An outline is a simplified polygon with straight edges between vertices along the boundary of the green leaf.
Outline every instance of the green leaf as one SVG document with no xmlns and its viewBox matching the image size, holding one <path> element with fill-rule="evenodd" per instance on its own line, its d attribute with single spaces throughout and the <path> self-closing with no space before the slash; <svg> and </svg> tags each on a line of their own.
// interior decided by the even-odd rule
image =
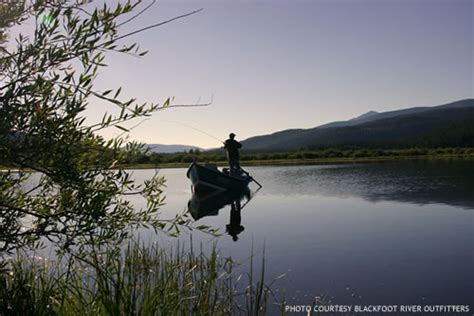
<svg viewBox="0 0 474 316">
<path fill-rule="evenodd" d="M 117 98 L 121 91 L 122 87 L 120 87 L 116 92 L 114 96 L 114 99 Z"/>
<path fill-rule="evenodd" d="M 128 132 L 129 132 L 129 129 L 128 129 L 124 127 L 119 125 L 115 125 L 115 127 L 123 131 Z"/>
</svg>

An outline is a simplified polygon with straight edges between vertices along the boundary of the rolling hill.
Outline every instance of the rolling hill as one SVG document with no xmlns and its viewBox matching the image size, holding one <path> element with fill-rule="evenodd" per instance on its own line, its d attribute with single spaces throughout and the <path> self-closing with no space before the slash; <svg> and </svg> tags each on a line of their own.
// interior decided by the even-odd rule
<svg viewBox="0 0 474 316">
<path fill-rule="evenodd" d="M 286 130 L 267 135 L 253 137 L 242 141 L 243 148 L 247 151 L 280 151 L 334 147 L 357 148 L 366 147 L 371 148 L 407 147 L 420 146 L 437 147 L 456 146 L 463 147 L 467 146 L 474 147 L 474 99 L 467 99 L 433 107 L 418 107 L 394 111 L 379 113 L 372 111 L 348 121 L 335 122 L 308 129 L 294 129 Z"/>
</svg>

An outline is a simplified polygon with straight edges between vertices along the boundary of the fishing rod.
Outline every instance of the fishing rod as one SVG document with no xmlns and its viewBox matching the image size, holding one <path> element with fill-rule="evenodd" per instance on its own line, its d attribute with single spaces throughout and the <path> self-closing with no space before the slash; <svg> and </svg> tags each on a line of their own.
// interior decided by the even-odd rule
<svg viewBox="0 0 474 316">
<path fill-rule="evenodd" d="M 225 145 L 225 142 L 222 140 L 204 131 L 192 126 L 181 122 L 168 120 L 162 120 L 160 121 L 175 123 L 192 129 L 210 137 L 220 142 Z M 261 184 L 252 176 L 246 171 L 244 169 L 240 168 L 242 171 L 244 173 L 254 182 L 261 188 L 264 186 Z"/>
</svg>

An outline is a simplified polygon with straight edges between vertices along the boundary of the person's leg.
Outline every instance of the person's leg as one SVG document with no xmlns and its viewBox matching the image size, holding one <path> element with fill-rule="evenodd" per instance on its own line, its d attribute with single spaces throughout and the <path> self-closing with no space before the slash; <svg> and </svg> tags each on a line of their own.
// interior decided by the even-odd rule
<svg viewBox="0 0 474 316">
<path fill-rule="evenodd" d="M 239 171 L 238 165 L 235 160 L 231 160 L 229 161 L 230 169 L 230 174 L 233 175 L 237 175 L 238 173 L 238 169 Z"/>
<path fill-rule="evenodd" d="M 234 176 L 237 175 L 237 170 L 238 170 L 236 165 L 234 164 L 236 163 L 232 163 L 230 166 L 230 174 Z"/>
</svg>

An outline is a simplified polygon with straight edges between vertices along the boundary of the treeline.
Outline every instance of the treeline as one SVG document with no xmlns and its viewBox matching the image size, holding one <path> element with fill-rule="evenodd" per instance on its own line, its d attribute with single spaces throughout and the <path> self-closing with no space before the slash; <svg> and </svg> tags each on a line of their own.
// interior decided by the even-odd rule
<svg viewBox="0 0 474 316">
<path fill-rule="evenodd" d="M 143 153 L 136 153 L 132 155 L 125 158 L 121 163 L 126 164 L 152 164 L 175 163 L 190 163 L 194 161 L 207 162 L 217 162 L 226 160 L 226 156 L 224 151 L 203 152 L 196 150 L 191 149 L 187 152 L 176 153 L 170 154 L 149 152 Z"/>
<path fill-rule="evenodd" d="M 311 160 L 320 159 L 343 158 L 354 159 L 363 158 L 386 157 L 436 156 L 450 155 L 467 156 L 474 156 L 474 148 L 422 148 L 400 149 L 342 149 L 332 148 L 316 150 L 307 150 L 288 152 L 241 152 L 241 162 L 277 160 Z M 156 164 L 179 163 L 190 163 L 194 161 L 203 162 L 225 162 L 227 159 L 224 151 L 201 152 L 199 151 L 191 150 L 188 152 L 169 154 L 143 153 L 134 155 L 126 158 L 122 163 L 127 164 Z"/>
<path fill-rule="evenodd" d="M 319 135 L 319 141 L 305 147 L 312 150 L 324 147 L 329 147 L 345 149 L 350 148 L 383 149 L 397 149 L 427 148 L 431 149 L 436 148 L 470 148 L 474 147 L 474 118 L 469 117 L 451 122 L 447 124 L 438 122 L 444 120 L 443 113 L 439 113 L 435 116 L 432 112 L 429 116 L 427 113 L 424 121 L 421 117 L 418 121 L 414 117 L 410 120 L 402 117 L 385 120 L 377 121 L 358 126 L 339 128 L 337 133 L 332 132 L 325 135 Z M 454 113 L 451 111 L 444 114 L 448 117 L 454 115 L 461 115 L 462 113 Z M 466 116 L 472 115 L 472 109 L 465 109 Z M 426 118 L 430 116 L 430 120 Z"/>
<path fill-rule="evenodd" d="M 466 118 L 464 120 L 450 124 L 443 128 L 438 129 L 421 137 L 417 140 L 416 144 L 427 147 L 474 147 L 474 118 Z"/>
</svg>

